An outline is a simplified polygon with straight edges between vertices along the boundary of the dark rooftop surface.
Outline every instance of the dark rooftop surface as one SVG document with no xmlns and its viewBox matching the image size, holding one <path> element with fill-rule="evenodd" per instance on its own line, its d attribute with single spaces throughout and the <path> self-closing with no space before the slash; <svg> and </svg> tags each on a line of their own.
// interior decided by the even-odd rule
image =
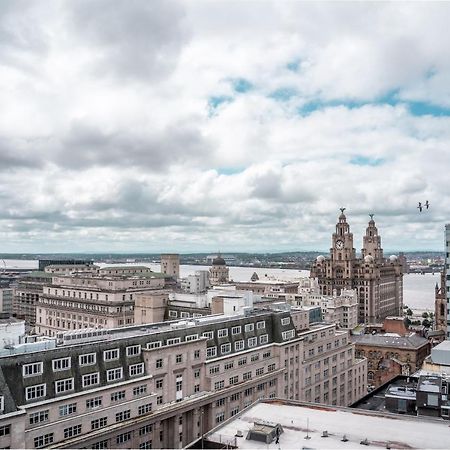
<svg viewBox="0 0 450 450">
<path fill-rule="evenodd" d="M 385 396 L 389 388 L 399 388 L 407 386 L 412 388 L 417 386 L 417 379 L 400 375 L 369 393 L 361 399 L 353 404 L 351 408 L 374 411 L 389 412 L 385 406 Z M 409 415 L 416 415 L 414 414 L 406 413 Z"/>
</svg>

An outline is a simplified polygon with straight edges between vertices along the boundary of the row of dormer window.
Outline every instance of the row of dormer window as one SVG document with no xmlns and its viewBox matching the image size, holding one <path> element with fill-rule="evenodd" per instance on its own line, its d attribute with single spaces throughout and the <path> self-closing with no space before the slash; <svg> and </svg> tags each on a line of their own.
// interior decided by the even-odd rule
<svg viewBox="0 0 450 450">
<path fill-rule="evenodd" d="M 24 378 L 25 377 L 41 375 L 43 372 L 43 362 L 33 362 L 35 363 L 24 364 L 22 370 Z M 71 357 L 65 357 L 52 360 L 52 369 L 54 372 L 68 370 L 71 368 Z M 91 353 L 87 354 L 79 355 L 79 365 L 82 366 L 92 365 L 96 364 L 97 354 L 95 353 Z M 118 360 L 120 356 L 119 348 L 108 350 L 103 351 L 103 361 L 111 361 Z M 141 345 L 126 346 L 126 357 L 140 356 L 141 352 Z"/>
<path fill-rule="evenodd" d="M 47 384 L 46 383 L 25 387 L 25 397 L 26 401 L 39 399 L 45 397 L 47 394 Z M 73 391 L 75 386 L 73 377 L 55 381 L 54 380 L 55 394 L 61 394 Z M 82 375 L 82 388 L 95 386 L 100 384 L 100 373 L 98 372 Z M 107 370 L 106 371 L 106 378 L 107 382 L 121 381 L 124 377 L 123 367 L 119 367 Z M 139 363 L 128 366 L 129 370 L 129 376 L 131 377 L 143 375 L 145 370 L 144 363 Z"/>
</svg>

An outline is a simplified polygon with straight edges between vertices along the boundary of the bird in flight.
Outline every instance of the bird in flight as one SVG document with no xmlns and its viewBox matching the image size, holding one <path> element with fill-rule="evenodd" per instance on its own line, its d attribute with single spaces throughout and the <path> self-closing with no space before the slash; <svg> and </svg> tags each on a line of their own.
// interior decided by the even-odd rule
<svg viewBox="0 0 450 450">
<path fill-rule="evenodd" d="M 425 209 L 429 209 L 430 203 L 427 201 L 429 200 L 427 200 L 424 206 L 427 208 Z"/>
<path fill-rule="evenodd" d="M 421 213 L 423 208 L 422 206 L 422 203 L 420 202 L 419 201 L 418 205 L 417 209 L 418 208 Z"/>
</svg>

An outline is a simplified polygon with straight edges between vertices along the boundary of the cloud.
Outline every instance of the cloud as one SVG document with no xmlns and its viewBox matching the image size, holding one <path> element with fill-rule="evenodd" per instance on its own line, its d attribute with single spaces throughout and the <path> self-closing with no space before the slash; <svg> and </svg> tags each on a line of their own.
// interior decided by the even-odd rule
<svg viewBox="0 0 450 450">
<path fill-rule="evenodd" d="M 404 5 L 400 3 L 330 3 L 195 1 L 81 1 L 73 2 L 3 2 L 0 6 L 0 103 L 4 113 L 0 115 L 0 240 L 2 251 L 151 251 L 270 250 L 327 249 L 340 206 L 346 206 L 357 248 L 370 211 L 374 213 L 386 248 L 442 248 L 443 223 L 448 221 L 450 210 L 446 197 L 450 164 L 449 64 L 448 54 L 450 6 L 445 3 Z M 433 206 L 427 215 L 417 215 L 416 203 L 428 199 Z"/>
</svg>

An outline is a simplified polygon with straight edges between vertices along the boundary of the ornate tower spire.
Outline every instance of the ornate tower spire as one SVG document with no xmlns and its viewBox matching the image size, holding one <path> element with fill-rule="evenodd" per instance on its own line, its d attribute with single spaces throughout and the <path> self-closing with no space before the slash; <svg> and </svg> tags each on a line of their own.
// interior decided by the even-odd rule
<svg viewBox="0 0 450 450">
<path fill-rule="evenodd" d="M 381 247 L 381 236 L 379 236 L 377 227 L 373 218 L 374 214 L 369 214 L 370 220 L 366 229 L 366 233 L 363 239 L 362 257 L 370 255 L 376 260 L 383 259 L 383 250 Z"/>
</svg>

